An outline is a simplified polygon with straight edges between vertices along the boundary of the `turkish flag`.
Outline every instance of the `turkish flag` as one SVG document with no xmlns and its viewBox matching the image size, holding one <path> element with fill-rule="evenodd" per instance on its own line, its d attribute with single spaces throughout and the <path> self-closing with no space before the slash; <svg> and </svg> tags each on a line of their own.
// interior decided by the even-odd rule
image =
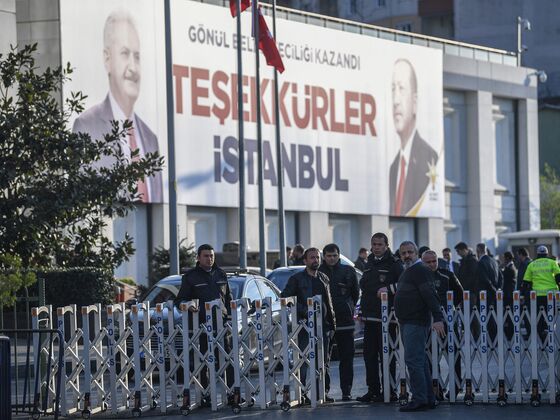
<svg viewBox="0 0 560 420">
<path fill-rule="evenodd" d="M 277 48 L 276 43 L 269 30 L 261 10 L 259 6 L 259 48 L 263 53 L 266 59 L 267 64 L 276 68 L 276 70 L 281 73 L 285 70 L 282 59 Z"/>
<path fill-rule="evenodd" d="M 236 17 L 237 15 L 237 5 L 236 7 L 237 0 L 230 0 L 230 9 L 232 17 Z M 240 0 L 240 11 L 242 12 L 251 6 L 251 1 L 249 0 Z"/>
</svg>

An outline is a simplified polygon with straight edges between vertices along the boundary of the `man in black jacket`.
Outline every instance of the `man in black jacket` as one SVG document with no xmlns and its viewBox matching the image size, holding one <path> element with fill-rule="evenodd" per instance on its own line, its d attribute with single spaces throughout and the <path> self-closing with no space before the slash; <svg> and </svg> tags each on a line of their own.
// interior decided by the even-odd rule
<svg viewBox="0 0 560 420">
<path fill-rule="evenodd" d="M 514 258 L 512 252 L 506 251 L 503 256 L 504 261 L 504 265 L 502 269 L 503 279 L 503 291 L 504 313 L 507 307 L 513 307 L 513 293 L 516 289 L 517 275 L 517 270 L 514 264 Z M 513 335 L 513 324 L 509 318 L 505 318 L 504 329 L 506 336 L 509 340 Z"/>
<path fill-rule="evenodd" d="M 473 306 L 477 304 L 477 292 L 478 288 L 477 279 L 477 273 L 478 261 L 476 257 L 465 242 L 459 242 L 455 247 L 456 252 L 461 256 L 458 277 L 462 285 L 464 290 L 470 292 L 470 300 Z"/>
<path fill-rule="evenodd" d="M 398 286 L 394 301 L 396 315 L 399 321 L 405 356 L 405 363 L 409 374 L 412 397 L 408 404 L 400 408 L 400 411 L 420 411 L 428 408 L 435 408 L 435 398 L 431 384 L 431 376 L 425 349 L 432 316 L 434 321 L 432 327 L 441 337 L 445 335 L 444 319 L 433 283 L 433 276 L 431 270 L 422 263 L 418 256 L 418 248 L 412 241 L 405 241 L 399 247 L 400 253 L 405 269 L 398 281 Z"/>
<path fill-rule="evenodd" d="M 284 289 L 281 294 L 281 297 L 288 297 L 295 296 L 297 299 L 297 307 L 298 321 L 307 321 L 307 299 L 317 295 L 322 295 L 322 313 L 323 331 L 324 335 L 323 339 L 325 368 L 325 393 L 328 394 L 330 387 L 329 365 L 330 359 L 328 351 L 330 341 L 333 337 L 336 329 L 336 319 L 332 303 L 329 284 L 329 277 L 318 270 L 320 263 L 320 253 L 318 249 L 313 247 L 305 250 L 302 257 L 306 266 L 305 270 L 296 273 L 290 277 Z M 304 349 L 309 342 L 309 336 L 307 331 L 302 329 L 298 337 L 299 348 Z M 302 383 L 306 384 L 307 369 L 307 365 L 301 368 L 301 379 Z M 327 395 L 325 398 L 327 402 L 335 401 Z M 304 396 L 304 403 L 310 403 L 308 397 Z"/>
<path fill-rule="evenodd" d="M 177 306 L 182 302 L 190 301 L 195 299 L 199 299 L 199 319 L 201 323 L 206 323 L 206 318 L 205 303 L 217 299 L 222 300 L 222 315 L 225 321 L 230 317 L 231 313 L 230 305 L 232 298 L 226 273 L 215 264 L 214 248 L 208 244 L 202 244 L 197 251 L 197 262 L 195 267 L 184 274 L 182 280 L 181 287 L 175 300 Z M 207 334 L 201 334 L 199 344 L 201 353 L 205 354 L 208 349 Z M 234 375 L 232 364 L 226 368 L 226 378 L 228 386 L 233 385 Z M 205 367 L 201 372 L 201 386 L 208 387 L 208 371 Z M 224 338 L 224 345 L 227 352 L 231 351 L 231 336 L 229 335 Z M 203 396 L 203 406 L 209 406 L 209 395 Z M 218 325 L 214 321 L 214 328 Z"/>
<path fill-rule="evenodd" d="M 367 263 L 368 252 L 367 249 L 362 247 L 359 250 L 358 258 L 354 261 L 355 268 L 356 268 L 363 272 L 365 270 Z"/>
<path fill-rule="evenodd" d="M 479 259 L 477 268 L 478 288 L 478 292 L 483 291 L 487 291 L 487 298 L 488 306 L 496 306 L 496 292 L 503 287 L 503 275 L 496 260 L 492 257 L 488 255 L 486 245 L 483 243 L 478 243 L 476 247 L 477 256 Z"/>
<path fill-rule="evenodd" d="M 506 251 L 503 256 L 504 264 L 502 270 L 503 282 L 504 304 L 504 310 L 506 306 L 513 306 L 513 293 L 516 289 L 517 277 L 518 275 L 517 270 L 514 264 L 514 258 L 512 252 Z"/>
<path fill-rule="evenodd" d="M 446 310 L 447 304 L 447 292 L 452 290 L 454 300 L 453 305 L 456 307 L 463 303 L 463 288 L 454 273 L 448 270 L 439 267 L 438 264 L 439 260 L 435 251 L 429 250 L 423 253 L 422 262 L 432 271 L 434 278 L 434 285 L 440 306 Z M 455 369 L 456 380 L 460 382 L 462 377 L 461 362 L 461 358 L 460 353 L 456 352 Z M 458 395 L 460 388 L 456 383 L 455 388 L 455 395 Z M 461 333 L 460 329 L 456 328 L 455 332 L 458 337 Z M 443 395 L 439 395 L 439 399 L 443 399 Z M 445 350 L 447 350 L 447 346 L 445 346 Z M 440 384 L 440 391 L 442 389 Z"/>
<path fill-rule="evenodd" d="M 368 263 L 360 282 L 360 288 L 362 292 L 360 308 L 361 316 L 365 324 L 364 333 L 364 343 L 363 354 L 366 370 L 366 379 L 368 392 L 356 400 L 362 402 L 383 402 L 380 371 L 382 363 L 382 334 L 381 311 L 381 292 L 387 292 L 389 296 L 389 312 L 392 307 L 393 297 L 396 290 L 396 284 L 402 271 L 402 266 L 400 261 L 394 257 L 389 247 L 387 235 L 379 232 L 373 235 L 371 239 L 371 253 L 368 259 Z M 392 322 L 389 327 L 389 333 L 394 341 L 396 335 L 396 325 Z M 395 378 L 395 364 L 394 359 L 390 365 L 390 375 Z M 392 399 L 396 399 L 396 393 L 391 389 Z"/>
<path fill-rule="evenodd" d="M 354 309 L 359 298 L 359 288 L 356 275 L 356 271 L 350 266 L 341 264 L 339 247 L 335 243 L 326 245 L 323 249 L 323 262 L 318 270 L 329 277 L 330 290 L 337 324 L 334 340 L 330 343 L 336 342 L 339 358 L 339 375 L 343 401 L 350 401 L 353 381 L 353 362 L 355 350 L 354 343 L 354 331 L 355 325 L 353 317 Z"/>
</svg>

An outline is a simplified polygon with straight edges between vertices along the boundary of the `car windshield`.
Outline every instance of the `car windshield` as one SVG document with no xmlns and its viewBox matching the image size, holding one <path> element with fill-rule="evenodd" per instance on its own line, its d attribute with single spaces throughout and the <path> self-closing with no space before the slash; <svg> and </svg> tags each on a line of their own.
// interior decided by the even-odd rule
<svg viewBox="0 0 560 420">
<path fill-rule="evenodd" d="M 147 294 L 143 299 L 143 301 L 149 301 L 151 306 L 155 305 L 159 303 L 164 303 L 170 300 L 174 300 L 178 293 L 178 289 L 175 285 L 169 284 L 161 284 L 161 283 L 154 286 Z"/>
<path fill-rule="evenodd" d="M 289 278 L 298 271 L 302 271 L 299 269 L 288 269 L 286 270 L 275 270 L 269 274 L 268 279 L 272 281 L 280 291 L 284 290 Z"/>
<path fill-rule="evenodd" d="M 242 278 L 230 277 L 228 280 L 229 285 L 232 297 L 235 300 L 239 299 L 243 296 L 241 296 L 243 288 L 244 279 Z"/>
</svg>

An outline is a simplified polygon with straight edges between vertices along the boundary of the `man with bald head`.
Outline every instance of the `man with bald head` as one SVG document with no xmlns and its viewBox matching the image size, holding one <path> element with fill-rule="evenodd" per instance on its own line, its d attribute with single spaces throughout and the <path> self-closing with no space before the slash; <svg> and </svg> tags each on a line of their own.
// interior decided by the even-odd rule
<svg viewBox="0 0 560 420">
<path fill-rule="evenodd" d="M 120 122 L 127 120 L 132 121 L 132 127 L 129 131 L 123 149 L 126 154 L 138 148 L 140 157 L 159 151 L 157 137 L 149 127 L 140 118 L 134 111 L 134 106 L 139 96 L 141 77 L 141 64 L 140 41 L 134 20 L 128 12 L 119 10 L 111 13 L 106 20 L 103 33 L 103 57 L 105 69 L 108 77 L 109 91 L 103 102 L 93 106 L 81 114 L 74 122 L 73 131 L 87 133 L 95 140 L 101 139 L 106 134 L 112 131 L 111 121 L 116 120 Z M 143 180 L 138 180 L 138 191 L 142 196 L 142 202 L 163 202 L 161 171 L 156 174 Z M 110 158 L 106 157 L 100 160 L 99 165 L 104 166 L 109 166 L 113 163 Z"/>
<path fill-rule="evenodd" d="M 395 63 L 394 67 L 392 85 L 393 111 L 393 119 L 395 128 L 400 140 L 400 149 L 393 161 L 390 168 L 390 183 L 389 187 L 390 195 L 391 214 L 397 216 L 415 216 L 422 204 L 426 190 L 430 182 L 430 174 L 435 173 L 435 169 L 438 159 L 437 153 L 426 141 L 422 139 L 416 128 L 417 104 L 417 79 L 415 71 L 409 60 L 399 58 Z"/>
</svg>

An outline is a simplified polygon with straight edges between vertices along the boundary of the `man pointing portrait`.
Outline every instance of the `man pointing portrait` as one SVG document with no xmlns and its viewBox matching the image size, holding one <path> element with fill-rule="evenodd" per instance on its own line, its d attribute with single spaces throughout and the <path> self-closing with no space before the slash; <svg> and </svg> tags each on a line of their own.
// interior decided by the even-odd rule
<svg viewBox="0 0 560 420">
<path fill-rule="evenodd" d="M 438 154 L 419 134 L 416 127 L 417 107 L 417 77 L 412 65 L 407 59 L 398 59 L 395 63 L 392 83 L 393 117 L 394 125 L 400 140 L 400 148 L 390 167 L 390 183 L 389 187 L 390 195 L 391 214 L 397 216 L 415 216 L 422 205 L 425 193 L 430 181 L 430 174 L 434 173 L 438 158 Z"/>
<path fill-rule="evenodd" d="M 103 58 L 109 84 L 109 92 L 102 102 L 90 108 L 80 115 L 74 122 L 73 131 L 88 133 L 92 139 L 99 139 L 111 131 L 111 120 L 122 122 L 126 120 L 132 121 L 132 127 L 129 131 L 126 140 L 128 148 L 124 147 L 124 151 L 139 150 L 139 157 L 158 151 L 158 140 L 155 134 L 147 125 L 134 111 L 134 106 L 139 96 L 141 77 L 141 67 L 140 42 L 136 25 L 131 15 L 124 11 L 115 11 L 110 14 L 106 20 L 103 33 Z M 142 202 L 162 202 L 162 176 L 160 171 L 154 175 L 138 181 L 138 191 L 142 197 Z M 110 157 L 101 160 L 100 164 L 104 166 L 111 165 Z"/>
</svg>

